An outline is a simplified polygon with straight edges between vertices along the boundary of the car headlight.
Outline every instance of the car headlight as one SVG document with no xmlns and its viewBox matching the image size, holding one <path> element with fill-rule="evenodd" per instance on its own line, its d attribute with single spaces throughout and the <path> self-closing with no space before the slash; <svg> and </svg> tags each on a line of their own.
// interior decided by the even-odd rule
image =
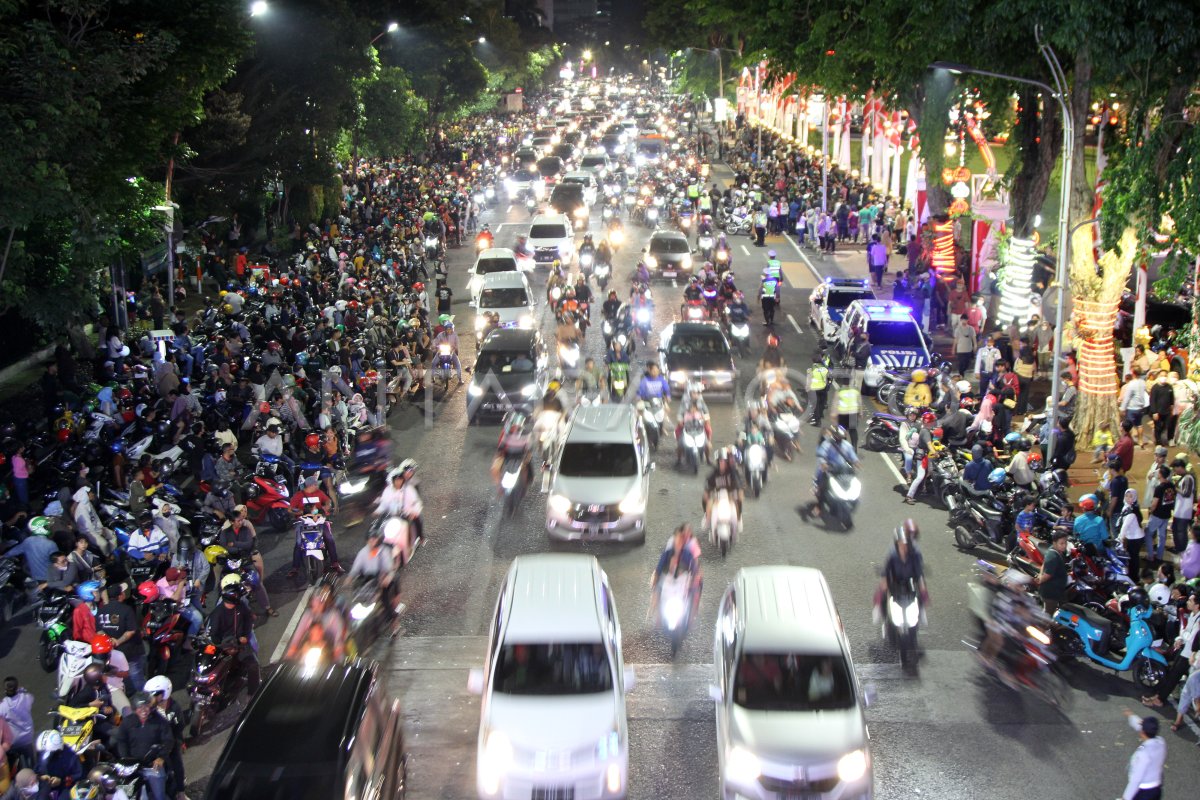
<svg viewBox="0 0 1200 800">
<path fill-rule="evenodd" d="M 644 262 L 648 268 L 652 269 L 657 267 L 657 260 L 655 256 L 647 254 L 645 257 Z"/>
<path fill-rule="evenodd" d="M 712 373 L 708 376 L 708 380 L 713 383 L 721 384 L 730 382 L 732 379 L 732 373 L 726 371 L 724 372 L 716 372 Z"/>
<path fill-rule="evenodd" d="M 573 215 L 578 219 L 585 219 L 588 215 L 588 211 L 586 207 L 580 206 L 574 210 Z"/>
<path fill-rule="evenodd" d="M 619 503 L 618 508 L 621 514 L 639 514 L 644 512 L 646 503 L 639 486 L 634 486 L 622 501 Z"/>
<path fill-rule="evenodd" d="M 860 749 L 847 754 L 838 761 L 837 770 L 839 779 L 844 782 L 854 782 L 860 780 L 865 774 L 868 767 L 866 753 Z"/>
<path fill-rule="evenodd" d="M 471 397 L 477 397 L 482 395 L 484 390 L 481 386 L 472 383 L 468 388 L 468 395 Z"/>
<path fill-rule="evenodd" d="M 681 260 L 681 264 L 684 269 L 690 269 L 692 265 L 692 259 L 690 254 L 684 254 Z"/>
<path fill-rule="evenodd" d="M 562 495 L 555 494 L 550 496 L 547 505 L 556 513 L 566 515 L 570 510 L 572 506 L 572 502 L 566 497 Z"/>
<path fill-rule="evenodd" d="M 536 393 L 537 388 L 536 384 L 529 384 L 521 389 L 520 394 L 525 397 L 529 398 L 533 397 Z"/>
<path fill-rule="evenodd" d="M 726 759 L 726 778 L 735 783 L 748 784 L 757 780 L 761 773 L 760 761 L 754 754 L 739 746 L 735 746 L 728 753 Z"/>
<path fill-rule="evenodd" d="M 518 327 L 527 329 L 534 327 L 534 320 L 533 316 L 529 314 L 525 314 L 520 317 L 518 321 Z"/>
<path fill-rule="evenodd" d="M 669 373 L 669 381 L 672 383 L 685 383 L 687 380 L 687 374 L 683 371 L 676 370 Z"/>
<path fill-rule="evenodd" d="M 536 198 L 540 200 L 544 196 L 545 190 L 544 183 L 540 182 L 532 183 L 532 190 Z"/>
<path fill-rule="evenodd" d="M 483 316 L 480 316 L 475 318 L 475 329 L 477 332 L 482 330 L 486 327 L 488 322 L 487 318 Z"/>
<path fill-rule="evenodd" d="M 513 763 L 513 748 L 507 736 L 497 731 L 491 731 L 487 736 L 483 753 L 480 758 L 479 766 L 480 780 L 484 792 L 488 794 L 495 794 L 499 792 L 501 779 Z"/>
</svg>

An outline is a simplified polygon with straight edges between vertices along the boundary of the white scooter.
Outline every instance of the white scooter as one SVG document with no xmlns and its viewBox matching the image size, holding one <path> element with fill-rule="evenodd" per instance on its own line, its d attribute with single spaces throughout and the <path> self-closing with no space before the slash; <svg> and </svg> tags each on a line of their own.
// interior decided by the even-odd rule
<svg viewBox="0 0 1200 800">
<path fill-rule="evenodd" d="M 740 526 L 740 522 L 735 501 L 727 489 L 720 489 L 710 500 L 710 507 L 707 521 L 711 543 L 717 547 L 722 557 L 726 556 L 731 548 Z"/>
</svg>

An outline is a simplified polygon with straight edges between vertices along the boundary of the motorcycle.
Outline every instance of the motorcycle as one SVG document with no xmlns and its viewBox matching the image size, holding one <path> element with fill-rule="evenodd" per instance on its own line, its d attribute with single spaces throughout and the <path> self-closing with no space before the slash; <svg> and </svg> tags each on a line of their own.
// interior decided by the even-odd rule
<svg viewBox="0 0 1200 800">
<path fill-rule="evenodd" d="M 493 245 L 493 238 L 489 235 L 481 234 L 476 238 L 475 245 L 476 253 L 481 253 L 485 250 L 491 248 Z"/>
<path fill-rule="evenodd" d="M 603 262 L 597 262 L 592 271 L 598 285 L 602 291 L 607 287 L 611 274 L 611 265 Z"/>
<path fill-rule="evenodd" d="M 182 618 L 179 606 L 174 600 L 163 598 L 150 603 L 144 616 L 142 625 L 143 639 L 150 644 L 148 663 L 149 674 L 165 674 L 169 669 L 174 656 L 182 645 L 186 634 L 186 623 Z"/>
<path fill-rule="evenodd" d="M 1134 679 L 1145 689 L 1153 690 L 1162 682 L 1168 667 L 1167 659 L 1154 647 L 1154 636 L 1148 623 L 1152 613 L 1150 605 L 1135 605 L 1128 609 L 1130 626 L 1125 639 L 1123 656 L 1120 660 L 1110 657 L 1111 649 L 1112 620 L 1084 606 L 1067 603 L 1061 606 L 1054 616 L 1054 622 L 1060 626 L 1058 630 L 1060 651 L 1068 657 L 1085 657 L 1100 665 L 1118 672 L 1132 670 Z"/>
<path fill-rule="evenodd" d="M 853 471 L 847 470 L 828 476 L 828 484 L 823 501 L 824 508 L 823 512 L 829 519 L 836 520 L 844 530 L 850 530 L 853 526 L 853 514 L 857 507 L 861 496 L 861 482 Z"/>
<path fill-rule="evenodd" d="M 503 497 L 503 508 L 505 517 L 510 518 L 514 516 L 527 489 L 529 467 L 523 455 L 519 454 L 507 454 L 501 469 L 500 486 Z"/>
<path fill-rule="evenodd" d="M 290 491 L 286 484 L 262 465 L 268 457 L 264 455 L 263 460 L 246 490 L 247 508 L 250 519 L 257 525 L 265 524 L 277 532 L 289 531 L 293 525 L 290 510 Z"/>
<path fill-rule="evenodd" d="M 615 361 L 609 364 L 609 382 L 610 396 L 613 401 L 618 401 L 624 397 L 628 389 L 629 383 L 629 365 L 625 362 Z"/>
<path fill-rule="evenodd" d="M 63 701 L 72 694 L 77 681 L 82 675 L 84 670 L 93 658 L 90 644 L 74 640 L 68 640 L 63 643 L 63 653 L 58 664 L 56 688 L 56 697 Z"/>
<path fill-rule="evenodd" d="M 678 572 L 672 575 L 664 574 L 659 581 L 659 619 L 660 629 L 665 630 L 669 638 L 672 658 L 676 655 L 690 626 L 692 603 L 691 595 L 692 577 L 691 572 Z"/>
<path fill-rule="evenodd" d="M 722 274 L 731 268 L 731 255 L 728 247 L 722 247 L 715 250 L 714 257 L 715 266 L 719 274 Z"/>
<path fill-rule="evenodd" d="M 773 424 L 777 453 L 789 462 L 792 458 L 792 451 L 798 449 L 798 441 L 801 425 L 801 420 L 792 410 L 786 409 L 774 414 Z"/>
<path fill-rule="evenodd" d="M 747 447 L 745 453 L 745 467 L 747 475 L 747 481 L 755 498 L 759 497 L 766 481 L 767 467 L 767 453 L 766 448 L 762 443 L 754 442 Z"/>
<path fill-rule="evenodd" d="M 37 609 L 36 620 L 40 633 L 38 661 L 43 670 L 48 673 L 56 669 L 66 640 L 69 634 L 70 620 L 73 610 L 69 593 L 60 590 L 46 589 L 43 593 L 41 606 Z"/>
<path fill-rule="evenodd" d="M 438 259 L 441 245 L 439 237 L 435 236 L 426 236 L 423 241 L 426 260 L 431 261 Z"/>
<path fill-rule="evenodd" d="M 327 524 L 325 518 L 320 515 L 307 515 L 300 518 L 297 524 L 298 529 L 297 534 L 303 558 L 305 573 L 310 586 L 315 586 L 327 569 L 326 560 L 325 532 Z"/>
<path fill-rule="evenodd" d="M 91 706 L 79 708 L 58 704 L 56 711 L 50 713 L 55 721 L 55 727 L 62 737 L 64 745 L 71 748 L 80 758 L 85 758 L 89 751 L 103 749 L 104 743 L 97 738 L 95 729 L 96 723 L 107 718 L 98 708 Z"/>
<path fill-rule="evenodd" d="M 652 312 L 649 306 L 644 305 L 636 308 L 634 312 L 634 330 L 638 333 L 643 347 L 647 344 L 652 322 Z"/>
<path fill-rule="evenodd" d="M 384 518 L 380 518 L 375 524 L 383 533 L 384 542 L 392 549 L 394 567 L 399 569 L 407 565 L 411 560 L 419 544 L 416 539 L 413 527 L 407 519 L 401 516 L 391 516 Z"/>
<path fill-rule="evenodd" d="M 738 351 L 739 355 L 743 357 L 747 356 L 749 352 L 750 332 L 750 326 L 748 320 L 742 319 L 737 321 L 731 320 L 729 322 L 730 339 Z"/>
<path fill-rule="evenodd" d="M 707 523 L 709 530 L 711 543 L 718 548 L 721 556 L 725 557 L 731 548 L 738 531 L 740 523 L 736 504 L 727 489 L 720 489 L 710 500 L 710 506 Z"/>
<path fill-rule="evenodd" d="M 714 240 L 711 234 L 704 233 L 698 237 L 698 247 L 701 261 L 711 261 L 714 244 Z"/>
<path fill-rule="evenodd" d="M 704 421 L 696 419 L 690 419 L 684 422 L 679 442 L 685 462 L 694 475 L 698 474 L 701 460 L 706 460 L 706 454 L 707 436 Z"/>
<path fill-rule="evenodd" d="M 686 301 L 682 311 L 682 316 L 685 321 L 694 322 L 706 320 L 710 318 L 710 308 L 703 298 Z"/>
<path fill-rule="evenodd" d="M 196 656 L 187 691 L 191 701 L 191 734 L 193 739 L 198 739 L 206 733 L 212 721 L 218 713 L 236 699 L 243 685 L 241 677 L 231 679 L 231 675 L 238 672 L 234 663 L 238 655 L 238 647 L 218 645 L 203 634 L 194 638 Z"/>
<path fill-rule="evenodd" d="M 665 409 L 662 399 L 656 397 L 644 402 L 642 413 L 643 423 L 652 451 L 657 452 L 665 418 Z"/>
<path fill-rule="evenodd" d="M 576 342 L 572 342 L 568 344 L 564 343 L 558 345 L 558 357 L 560 366 L 566 371 L 571 370 L 575 370 L 579 367 L 580 357 L 580 345 Z"/>
<path fill-rule="evenodd" d="M 887 451 L 895 451 L 899 449 L 899 424 L 904 421 L 905 417 L 883 412 L 875 412 L 865 431 L 863 445 L 865 449 L 882 452 Z"/>
<path fill-rule="evenodd" d="M 585 276 L 590 274 L 594 265 L 595 257 L 593 252 L 589 251 L 580 252 L 578 258 L 580 270 Z"/>
<path fill-rule="evenodd" d="M 947 495 L 946 502 L 950 512 L 949 524 L 952 528 L 956 545 L 961 549 L 967 550 L 980 545 L 1003 549 L 1005 539 L 1013 529 L 1014 515 L 1011 505 L 991 495 L 983 496 L 969 496 L 964 492 Z"/>
<path fill-rule="evenodd" d="M 910 579 L 895 586 L 890 586 L 885 594 L 885 606 L 887 610 L 883 623 L 883 638 L 898 649 L 902 668 L 916 672 L 918 667 L 917 631 L 920 620 L 920 599 L 915 580 Z"/>
<path fill-rule="evenodd" d="M 433 362 L 433 370 L 431 378 L 434 383 L 440 383 L 444 387 L 448 387 L 454 365 L 454 346 L 446 342 L 438 345 L 438 350 Z"/>
</svg>

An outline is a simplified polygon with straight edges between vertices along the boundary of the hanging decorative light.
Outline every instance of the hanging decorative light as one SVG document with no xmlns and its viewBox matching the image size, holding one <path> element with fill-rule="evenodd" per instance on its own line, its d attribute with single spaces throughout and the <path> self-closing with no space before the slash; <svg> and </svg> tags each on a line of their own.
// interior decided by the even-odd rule
<svg viewBox="0 0 1200 800">
<path fill-rule="evenodd" d="M 956 276 L 956 265 L 953 226 L 953 222 L 948 219 L 944 221 L 932 223 L 933 239 L 931 263 L 939 278 L 946 282 L 951 282 Z"/>
<path fill-rule="evenodd" d="M 1079 371 L 1079 387 L 1081 391 L 1097 396 L 1115 396 L 1120 392 L 1116 373 L 1113 368 L 1113 354 L 1114 332 L 1119 305 L 1109 302 L 1095 302 L 1073 297 L 1075 325 L 1081 341 L 1077 356 Z"/>
<path fill-rule="evenodd" d="M 998 325 L 1003 326 L 1014 320 L 1024 324 L 1030 316 L 1033 272 L 1036 256 L 1034 240 L 1012 237 L 1004 262 L 1003 284 L 997 318 Z"/>
</svg>

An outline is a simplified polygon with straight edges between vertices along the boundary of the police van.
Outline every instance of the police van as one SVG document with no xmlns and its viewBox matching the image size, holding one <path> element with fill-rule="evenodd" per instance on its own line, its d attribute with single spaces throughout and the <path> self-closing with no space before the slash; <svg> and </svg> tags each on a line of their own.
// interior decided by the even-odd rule
<svg viewBox="0 0 1200 800">
<path fill-rule="evenodd" d="M 875 296 L 866 279 L 827 277 L 810 293 L 810 323 L 826 342 L 833 342 L 837 339 L 841 321 L 848 306 L 856 300 L 874 300 Z"/>
<path fill-rule="evenodd" d="M 863 374 L 863 386 L 872 389 L 878 388 L 885 372 L 906 372 L 919 368 L 927 368 L 933 363 L 929 341 L 916 322 L 909 307 L 895 301 L 875 300 L 855 300 L 846 308 L 835 342 L 839 354 L 853 356 L 856 333 L 865 332 L 870 346 L 870 357 Z"/>
</svg>

